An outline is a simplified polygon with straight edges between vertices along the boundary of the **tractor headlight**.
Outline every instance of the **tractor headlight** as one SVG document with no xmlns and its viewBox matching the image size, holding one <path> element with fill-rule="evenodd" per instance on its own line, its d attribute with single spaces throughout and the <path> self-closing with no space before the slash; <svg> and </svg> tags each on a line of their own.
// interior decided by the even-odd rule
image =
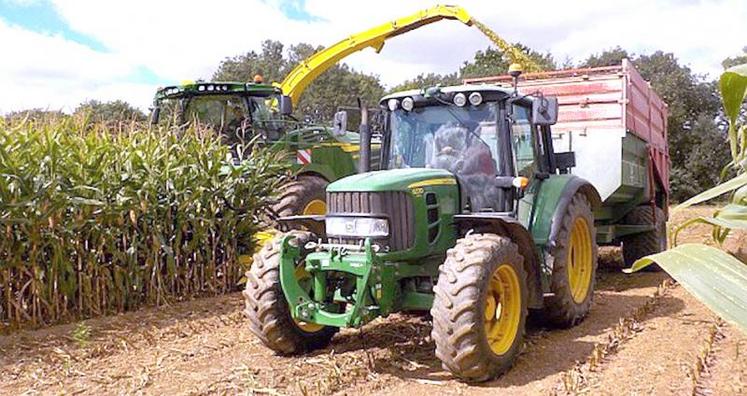
<svg viewBox="0 0 747 396">
<path fill-rule="evenodd" d="M 385 237 L 389 235 L 389 227 L 387 219 L 360 217 L 326 217 L 325 222 L 327 235 L 336 236 L 363 237 Z"/>
<path fill-rule="evenodd" d="M 476 106 L 480 105 L 482 103 L 483 99 L 482 95 L 478 92 L 474 92 L 469 95 L 469 101 L 471 105 Z"/>
<path fill-rule="evenodd" d="M 394 111 L 398 109 L 399 105 L 399 100 L 392 98 L 387 101 L 387 105 L 390 111 Z"/>
<path fill-rule="evenodd" d="M 401 105 L 404 110 L 409 112 L 413 110 L 414 106 L 414 102 L 413 98 L 409 97 L 407 97 L 402 100 Z"/>
<path fill-rule="evenodd" d="M 465 105 L 467 101 L 467 97 L 462 93 L 457 93 L 453 98 L 453 103 L 457 106 L 461 107 Z"/>
</svg>

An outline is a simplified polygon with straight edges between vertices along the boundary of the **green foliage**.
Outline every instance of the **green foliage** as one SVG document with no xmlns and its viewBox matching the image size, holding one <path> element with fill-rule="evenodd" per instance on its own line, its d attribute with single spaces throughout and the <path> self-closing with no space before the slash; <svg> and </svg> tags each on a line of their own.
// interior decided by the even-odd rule
<svg viewBox="0 0 747 396">
<path fill-rule="evenodd" d="M 447 74 L 443 75 L 434 73 L 429 73 L 427 74 L 421 74 L 412 79 L 405 81 L 389 90 L 391 92 L 395 92 L 414 89 L 419 89 L 428 87 L 439 86 L 439 85 L 443 86 L 456 85 L 461 82 L 456 73 Z"/>
<path fill-rule="evenodd" d="M 633 57 L 627 51 L 618 46 L 600 53 L 591 55 L 579 66 L 582 67 L 603 67 L 619 65 L 621 64 L 623 59 L 630 59 Z"/>
<path fill-rule="evenodd" d="M 474 56 L 473 60 L 464 63 L 460 69 L 460 79 L 493 76 L 507 73 L 511 62 L 504 52 L 499 49 L 490 47 L 482 51 L 478 51 Z M 553 70 L 557 68 L 555 61 L 551 54 L 547 53 L 543 54 L 533 50 L 519 42 L 512 45 L 524 53 L 543 70 Z"/>
<path fill-rule="evenodd" d="M 94 100 L 90 100 L 80 104 L 74 111 L 74 115 L 82 117 L 87 117 L 92 123 L 106 123 L 109 127 L 114 127 L 122 125 L 126 125 L 135 122 L 144 122 L 147 118 L 143 112 L 126 102 L 119 100 L 106 102 L 102 102 Z"/>
<path fill-rule="evenodd" d="M 737 123 L 743 103 L 747 95 L 747 64 L 731 66 L 721 76 L 719 83 L 725 113 L 729 122 L 729 141 L 734 165 L 738 167 L 743 171 L 747 168 L 747 124 L 738 127 Z"/>
<path fill-rule="evenodd" d="M 636 262 L 629 272 L 635 272 L 655 262 L 671 275 L 680 284 L 708 307 L 723 318 L 747 333 L 747 266 L 729 254 L 719 249 L 700 244 L 685 244 L 673 249 L 646 257 Z"/>
<path fill-rule="evenodd" d="M 77 344 L 82 347 L 87 345 L 90 339 L 91 333 L 91 328 L 83 322 L 79 322 L 71 333 L 71 338 L 76 341 Z"/>
<path fill-rule="evenodd" d="M 255 148 L 251 156 L 239 165 L 230 160 L 228 148 L 207 132 L 194 130 L 179 131 L 130 129 L 114 133 L 104 126 L 87 123 L 83 118 L 70 117 L 54 121 L 0 122 L 0 319 L 4 324 L 49 323 L 73 317 L 85 317 L 132 309 L 144 304 L 159 304 L 176 298 L 234 291 L 244 271 L 236 257 L 253 249 L 251 236 L 261 227 L 257 218 L 281 182 L 286 166 L 277 153 Z"/>
<path fill-rule="evenodd" d="M 339 64 L 332 67 L 320 76 L 309 86 L 301 97 L 300 103 L 295 105 L 297 116 L 303 116 L 315 122 L 329 122 L 339 106 L 357 106 L 358 97 L 368 105 L 376 105 L 385 92 L 378 77 L 355 71 L 345 64 Z M 287 55 L 284 55 L 284 46 L 280 42 L 268 40 L 263 43 L 261 54 L 253 52 L 223 60 L 213 76 L 214 80 L 250 81 L 255 74 L 262 74 L 266 81 L 281 81 L 300 62 L 322 48 L 303 43 L 290 46 Z"/>
<path fill-rule="evenodd" d="M 747 46 L 745 46 L 742 51 L 744 52 L 740 55 L 734 57 L 730 57 L 722 61 L 722 66 L 726 69 L 735 66 L 740 65 L 747 64 Z"/>
</svg>

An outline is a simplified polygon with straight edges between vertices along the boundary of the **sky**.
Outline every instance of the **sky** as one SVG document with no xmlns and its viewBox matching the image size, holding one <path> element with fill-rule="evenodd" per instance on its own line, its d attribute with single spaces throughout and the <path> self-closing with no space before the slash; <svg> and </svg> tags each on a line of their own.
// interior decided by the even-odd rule
<svg viewBox="0 0 747 396">
<path fill-rule="evenodd" d="M 0 98 L 0 113 L 29 108 L 70 111 L 83 101 L 92 99 L 104 101 L 122 99 L 144 110 L 150 105 L 154 92 L 158 87 L 200 78 L 209 79 L 223 58 L 257 50 L 264 39 L 275 39 L 287 44 L 302 42 L 326 46 L 357 32 L 431 6 L 438 2 L 421 0 L 377 0 L 373 2 L 346 0 L 220 0 L 201 1 L 169 0 L 0 0 L 0 85 L 4 91 Z M 508 2 L 468 0 L 457 2 L 475 18 L 486 24 L 510 42 L 521 42 L 540 52 L 550 51 L 558 61 L 581 61 L 590 55 L 618 45 L 638 55 L 658 50 L 674 53 L 682 63 L 711 78 L 716 78 L 721 70 L 720 62 L 726 57 L 738 55 L 747 44 L 747 0 L 741 0 L 596 0 L 563 0 Z M 357 70 L 378 75 L 385 85 L 391 86 L 422 73 L 443 73 L 455 71 L 478 50 L 492 45 L 476 28 L 469 28 L 456 21 L 442 21 L 389 40 L 379 55 L 369 48 L 343 60 Z"/>
</svg>

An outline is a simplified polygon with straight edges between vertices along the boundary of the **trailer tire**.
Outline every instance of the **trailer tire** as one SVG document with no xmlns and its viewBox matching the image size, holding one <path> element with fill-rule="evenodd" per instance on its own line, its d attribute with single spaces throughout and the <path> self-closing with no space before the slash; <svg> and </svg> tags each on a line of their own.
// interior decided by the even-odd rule
<svg viewBox="0 0 747 396">
<path fill-rule="evenodd" d="M 588 313 L 592 302 L 597 264 L 597 255 L 596 234 L 591 206 L 586 197 L 580 193 L 575 193 L 562 218 L 562 224 L 557 236 L 555 245 L 549 249 L 553 262 L 553 266 L 550 284 L 551 295 L 545 298 L 543 317 L 553 325 L 561 327 L 571 327 L 581 322 Z"/>
<path fill-rule="evenodd" d="M 513 364 L 522 347 L 526 320 L 528 295 L 526 275 L 518 248 L 509 238 L 493 234 L 471 234 L 458 241 L 454 248 L 448 250 L 446 261 L 439 267 L 439 277 L 434 289 L 435 297 L 431 312 L 433 319 L 432 337 L 436 345 L 436 355 L 441 361 L 444 368 L 460 379 L 470 382 L 481 382 L 505 373 Z M 506 335 L 500 337 L 488 338 L 491 331 Z"/>
<path fill-rule="evenodd" d="M 328 183 L 324 178 L 313 175 L 301 175 L 281 188 L 281 193 L 277 203 L 273 205 L 273 211 L 280 217 L 296 215 L 304 215 L 325 214 L 326 210 L 326 188 Z"/>
<path fill-rule="evenodd" d="M 636 234 L 626 236 L 622 238 L 622 252 L 625 266 L 629 268 L 637 260 L 645 256 L 663 251 L 667 249 L 666 219 L 663 210 L 658 207 L 653 208 L 649 205 L 642 205 L 635 208 L 625 216 L 624 220 L 625 224 L 640 225 L 644 225 L 655 224 L 656 229 L 652 231 Z M 656 272 L 661 271 L 661 268 L 655 264 L 646 266 L 644 270 Z"/>
<path fill-rule="evenodd" d="M 243 293 L 245 300 L 245 314 L 248 319 L 250 330 L 269 348 L 282 355 L 298 354 L 326 347 L 339 329 L 335 327 L 314 325 L 314 330 L 305 331 L 300 327 L 308 326 L 295 321 L 292 317 L 280 283 L 280 243 L 285 234 L 277 237 L 271 242 L 266 244 L 254 257 L 254 261 L 250 269 L 246 274 L 247 282 Z M 295 237 L 290 243 L 294 245 L 303 247 L 308 241 L 313 239 L 313 233 L 301 231 L 293 231 L 289 233 Z"/>
</svg>

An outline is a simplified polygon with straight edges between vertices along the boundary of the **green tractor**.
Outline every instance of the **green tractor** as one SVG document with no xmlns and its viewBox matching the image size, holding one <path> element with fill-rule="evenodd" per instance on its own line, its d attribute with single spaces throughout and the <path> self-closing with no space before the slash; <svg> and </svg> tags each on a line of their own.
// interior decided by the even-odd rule
<svg viewBox="0 0 747 396">
<path fill-rule="evenodd" d="M 573 152 L 555 153 L 551 128 L 558 118 L 558 99 L 539 94 L 522 96 L 514 88 L 483 84 L 410 91 L 389 95 L 380 102 L 387 119 L 381 145 L 381 170 L 346 177 L 327 186 L 327 213 L 323 216 L 293 216 L 279 220 L 294 230 L 279 236 L 255 255 L 244 293 L 250 329 L 268 347 L 281 354 L 302 353 L 328 345 L 339 328 L 361 326 L 378 317 L 404 311 L 431 312 L 436 355 L 446 369 L 465 381 L 484 381 L 508 371 L 521 349 L 528 310 L 535 310 L 550 323 L 562 327 L 577 325 L 588 314 L 593 295 L 597 265 L 597 242 L 630 244 L 643 254 L 661 247 L 662 231 L 653 223 L 632 225 L 625 216 L 653 202 L 646 186 L 646 145 L 623 144 L 618 134 L 611 134 L 620 150 L 638 147 L 635 172 L 642 178 L 624 182 L 618 195 L 613 194 L 603 200 L 594 184 L 571 173 L 577 161 Z M 633 194 L 636 198 L 620 205 L 619 194 Z M 598 164 L 610 172 L 620 166 Z M 366 154 L 359 168 L 367 171 Z"/>
<path fill-rule="evenodd" d="M 156 92 L 151 122 L 155 123 L 170 121 L 180 125 L 196 122 L 208 126 L 219 133 L 224 142 L 234 148 L 233 152 L 237 159 L 242 157 L 246 143 L 257 138 L 260 144 L 279 146 L 288 152 L 292 159 L 293 180 L 285 185 L 273 209 L 277 216 L 321 214 L 326 213 L 325 190 L 329 182 L 356 173 L 360 143 L 359 134 L 345 130 L 345 120 L 340 118 L 333 128 L 298 121 L 291 117 L 292 107 L 289 97 L 282 94 L 280 88 L 264 84 L 259 80 L 254 83 L 226 82 L 198 82 L 162 88 Z"/>
</svg>

